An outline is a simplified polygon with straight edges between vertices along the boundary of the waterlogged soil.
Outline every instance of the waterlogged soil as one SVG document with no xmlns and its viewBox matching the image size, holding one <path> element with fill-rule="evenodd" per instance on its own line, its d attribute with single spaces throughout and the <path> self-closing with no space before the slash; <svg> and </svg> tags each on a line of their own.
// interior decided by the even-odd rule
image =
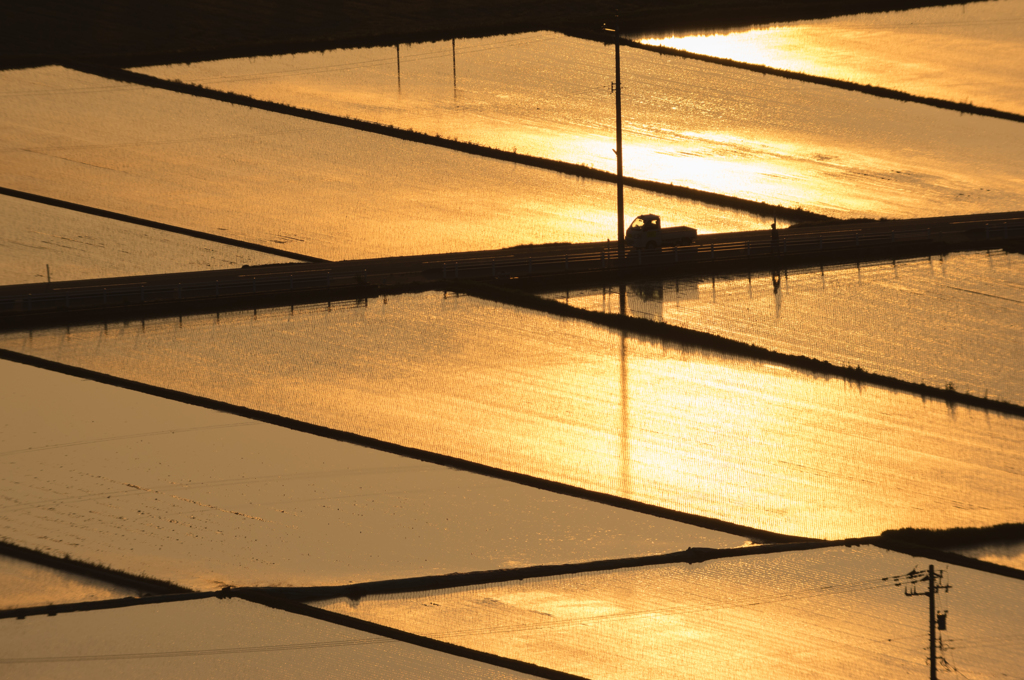
<svg viewBox="0 0 1024 680">
<path fill-rule="evenodd" d="M 645 339 L 591 324 L 465 297 L 429 293 L 377 299 L 351 309 L 319 305 L 124 325 L 5 335 L 0 344 L 6 349 L 423 450 L 683 512 L 790 535 L 826 538 L 866 536 L 905 526 L 940 528 L 1020 522 L 1024 491 L 1020 474 L 1024 420 L 803 373 L 781 366 Z"/>
<path fill-rule="evenodd" d="M 692 565 L 680 564 L 544 578 L 440 591 L 319 602 L 317 606 L 504 656 L 523 659 L 589 678 L 731 678 L 751 676 L 798 678 L 879 678 L 920 676 L 926 667 L 928 644 L 928 600 L 904 595 L 904 586 L 917 579 L 892 579 L 928 567 L 920 558 L 868 547 L 836 548 L 718 559 Z M 1024 624 L 1020 603 L 1024 595 L 1024 581 L 935 562 L 950 590 L 938 593 L 937 611 L 948 612 L 944 657 L 967 677 L 992 679 L 1014 675 L 1024 660 L 1016 633 Z M 907 586 L 922 593 L 921 583 Z"/>
<path fill-rule="evenodd" d="M 1019 339 L 1024 323 L 1024 256 L 1000 251 L 954 253 L 941 257 L 724 277 L 674 278 L 625 285 L 623 300 L 626 314 L 718 335 L 791 355 L 808 356 L 842 366 L 858 366 L 867 371 L 940 388 L 951 386 L 959 391 L 1024 405 L 1024 376 L 1019 355 Z M 550 293 L 545 296 L 579 308 L 616 314 L 622 311 L 618 287 Z"/>
</svg>

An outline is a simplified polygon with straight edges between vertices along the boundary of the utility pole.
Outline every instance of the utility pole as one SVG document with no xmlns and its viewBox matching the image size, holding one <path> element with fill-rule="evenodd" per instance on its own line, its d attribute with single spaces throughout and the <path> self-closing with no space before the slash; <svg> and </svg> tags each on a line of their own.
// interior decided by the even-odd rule
<svg viewBox="0 0 1024 680">
<path fill-rule="evenodd" d="M 625 253 L 624 246 L 624 206 L 622 128 L 620 50 L 620 38 L 617 26 L 615 32 L 615 83 L 614 87 L 616 100 L 616 148 L 617 170 L 617 221 L 618 255 L 620 261 L 624 260 Z"/>
<path fill-rule="evenodd" d="M 916 584 L 912 592 L 905 585 L 905 596 L 927 596 L 929 600 L 930 673 L 931 680 L 937 680 L 937 639 L 936 628 L 946 630 L 946 612 L 936 615 L 935 595 L 938 590 L 948 591 L 952 586 L 940 584 L 944 574 L 943 570 L 936 572 L 933 565 L 929 565 L 927 576 L 928 588 L 927 592 L 917 592 Z M 907 574 L 911 578 L 923 577 L 923 573 L 915 570 Z M 913 583 L 924 582 L 923 578 Z M 938 644 L 941 645 L 941 638 Z"/>
</svg>

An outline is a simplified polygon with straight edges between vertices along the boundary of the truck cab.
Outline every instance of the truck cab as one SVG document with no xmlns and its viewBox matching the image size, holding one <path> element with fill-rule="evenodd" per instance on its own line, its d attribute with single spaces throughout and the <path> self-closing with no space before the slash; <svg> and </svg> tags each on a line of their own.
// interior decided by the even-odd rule
<svg viewBox="0 0 1024 680">
<path fill-rule="evenodd" d="M 644 214 L 635 218 L 625 233 L 625 243 L 633 248 L 642 249 L 660 249 L 662 244 L 661 220 L 659 215 L 652 214 Z"/>
</svg>

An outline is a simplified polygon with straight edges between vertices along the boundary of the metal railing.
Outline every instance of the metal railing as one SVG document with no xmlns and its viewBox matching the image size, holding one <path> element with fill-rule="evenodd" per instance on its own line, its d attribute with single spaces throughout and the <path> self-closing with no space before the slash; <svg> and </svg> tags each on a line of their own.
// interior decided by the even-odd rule
<svg viewBox="0 0 1024 680">
<path fill-rule="evenodd" d="M 817 252 L 836 252 L 897 244 L 905 244 L 931 240 L 931 231 L 926 228 L 881 233 L 852 231 L 823 234 L 780 234 L 777 239 L 744 240 L 731 242 L 681 246 L 668 244 L 660 249 L 639 250 L 627 248 L 624 259 L 619 260 L 616 243 L 601 249 L 549 255 L 533 255 L 511 254 L 489 257 L 473 257 L 440 260 L 424 263 L 424 271 L 431 271 L 445 280 L 464 278 L 497 278 L 612 269 L 634 268 L 682 263 L 704 263 L 785 255 L 789 256 Z"/>
<path fill-rule="evenodd" d="M 381 279 L 400 274 L 424 275 L 445 280 L 519 277 L 612 269 L 632 269 L 690 263 L 697 264 L 815 253 L 830 253 L 930 241 L 931 229 L 923 228 L 914 230 L 895 230 L 887 232 L 853 230 L 841 232 L 803 234 L 780 231 L 776 238 L 690 245 L 669 245 L 649 250 L 626 249 L 624 259 L 619 260 L 617 243 L 611 243 L 599 249 L 582 249 L 549 255 L 503 251 L 500 255 L 460 257 L 415 263 L 415 271 L 388 271 L 367 273 L 367 269 L 348 271 L 338 268 L 327 268 L 288 274 L 248 271 L 211 280 L 199 277 L 172 283 L 144 284 L 133 283 L 117 284 L 77 285 L 72 288 L 61 288 L 59 282 L 46 290 L 0 298 L 0 312 L 9 314 L 108 307 L 163 302 L 246 296 L 300 290 L 326 289 L 338 285 L 367 283 L 368 275 Z M 985 225 L 983 232 L 986 241 L 995 238 L 1019 238 L 1024 235 L 1024 225 Z"/>
</svg>

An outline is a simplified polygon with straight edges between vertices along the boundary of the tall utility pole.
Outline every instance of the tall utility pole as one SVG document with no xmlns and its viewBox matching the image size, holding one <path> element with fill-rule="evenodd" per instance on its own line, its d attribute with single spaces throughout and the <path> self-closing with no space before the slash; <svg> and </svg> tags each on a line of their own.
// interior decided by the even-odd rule
<svg viewBox="0 0 1024 680">
<path fill-rule="evenodd" d="M 616 147 L 617 169 L 617 221 L 618 255 L 620 261 L 624 259 L 624 204 L 623 171 L 622 126 L 621 95 L 620 50 L 620 40 L 617 26 L 615 32 L 615 76 L 616 80 L 614 86 L 616 102 Z"/>
<path fill-rule="evenodd" d="M 936 649 L 937 643 L 936 626 L 938 618 L 938 628 L 944 631 L 946 627 L 946 611 L 936 617 L 935 595 L 938 590 L 948 591 L 952 586 L 940 584 L 945 571 L 936 572 L 933 565 L 929 565 L 927 576 L 928 588 L 927 592 L 918 592 L 916 588 L 912 591 L 905 587 L 905 596 L 925 596 L 929 597 L 930 651 L 930 680 L 937 680 L 937 654 Z M 923 574 L 915 571 L 908 575 L 914 578 Z"/>
</svg>

